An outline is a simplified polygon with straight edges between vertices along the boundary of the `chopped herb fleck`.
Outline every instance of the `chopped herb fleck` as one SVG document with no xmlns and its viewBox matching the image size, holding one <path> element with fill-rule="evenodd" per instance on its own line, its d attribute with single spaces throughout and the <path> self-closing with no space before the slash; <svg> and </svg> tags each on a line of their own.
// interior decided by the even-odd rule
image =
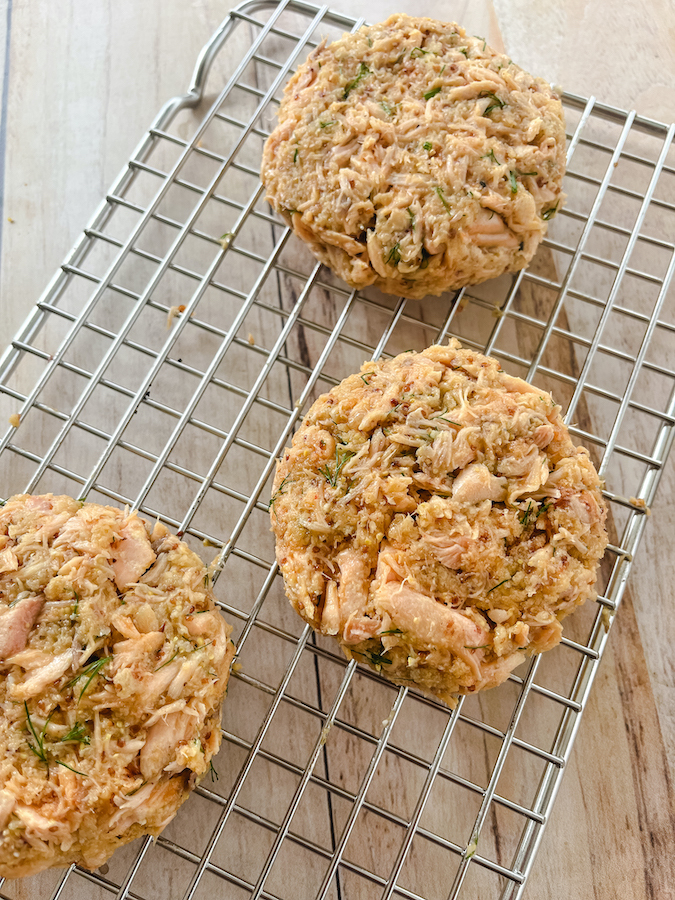
<svg viewBox="0 0 675 900">
<path fill-rule="evenodd" d="M 361 62 L 359 66 L 358 72 L 355 78 L 345 86 L 342 100 L 347 99 L 351 91 L 356 88 L 365 75 L 370 74 L 371 71 L 365 63 Z"/>
<path fill-rule="evenodd" d="M 385 100 L 380 101 L 380 105 L 387 115 L 393 116 L 395 111 L 394 107 L 393 107 Z"/>
<path fill-rule="evenodd" d="M 511 190 L 511 193 L 514 194 L 518 191 L 518 185 L 516 179 L 516 175 L 513 171 L 509 171 L 509 178 Z"/>
<path fill-rule="evenodd" d="M 401 257 L 400 250 L 400 244 L 398 241 L 391 249 L 388 254 L 386 258 L 386 264 L 397 266 L 400 261 Z"/>
<path fill-rule="evenodd" d="M 483 116 L 487 116 L 494 109 L 502 109 L 506 104 L 493 92 L 484 91 L 479 94 L 479 98 L 490 97 L 493 102 L 489 104 L 483 112 Z"/>
<path fill-rule="evenodd" d="M 483 644 L 485 645 L 473 646 L 466 645 L 465 644 L 464 649 L 474 650 L 483 649 L 490 647 L 490 644 Z"/>
<path fill-rule="evenodd" d="M 483 53 L 486 49 L 486 39 L 480 36 L 476 35 L 474 35 L 478 40 L 482 40 L 483 41 L 483 45 L 482 49 Z"/>
<path fill-rule="evenodd" d="M 435 186 L 434 190 L 438 196 L 446 210 L 449 214 L 451 212 L 450 207 L 447 201 L 444 196 L 443 188 L 439 186 Z"/>
<path fill-rule="evenodd" d="M 219 780 L 219 776 L 213 764 L 211 759 L 209 766 L 209 772 L 212 782 Z"/>
<path fill-rule="evenodd" d="M 547 221 L 557 212 L 558 206 L 557 202 L 554 207 L 549 208 L 542 213 L 542 219 Z"/>
<path fill-rule="evenodd" d="M 487 591 L 487 595 L 493 591 L 505 583 L 511 580 L 510 576 L 509 578 L 507 578 L 495 585 Z"/>
<path fill-rule="evenodd" d="M 441 86 L 437 86 L 424 94 L 425 101 L 429 100 L 438 94 L 442 90 Z"/>
<path fill-rule="evenodd" d="M 294 154 L 293 160 L 294 164 L 297 164 L 297 161 L 299 150 L 300 149 L 296 148 Z"/>
<path fill-rule="evenodd" d="M 427 151 L 431 151 L 433 148 L 432 144 L 429 142 L 425 142 L 423 145 L 423 149 L 425 149 Z"/>
<path fill-rule="evenodd" d="M 323 129 L 334 125 L 338 123 L 334 120 L 332 121 L 324 122 L 320 122 L 320 128 L 322 128 Z"/>
<path fill-rule="evenodd" d="M 379 633 L 378 636 L 391 635 L 401 635 L 405 633 L 401 630 L 397 628 L 393 628 Z"/>
<path fill-rule="evenodd" d="M 360 376 L 361 378 L 364 382 L 364 384 L 369 385 L 369 382 L 365 379 L 369 376 L 376 374 L 375 371 L 370 371 Z"/>
<path fill-rule="evenodd" d="M 411 229 L 414 230 L 415 226 L 415 216 L 412 210 L 408 206 L 407 211 L 411 220 Z"/>
<path fill-rule="evenodd" d="M 420 47 L 417 47 L 412 50 L 410 54 L 411 58 L 419 58 L 430 53 L 431 52 Z"/>
<path fill-rule="evenodd" d="M 459 51 L 460 52 L 468 59 L 468 49 L 466 48 L 457 48 Z"/>
</svg>

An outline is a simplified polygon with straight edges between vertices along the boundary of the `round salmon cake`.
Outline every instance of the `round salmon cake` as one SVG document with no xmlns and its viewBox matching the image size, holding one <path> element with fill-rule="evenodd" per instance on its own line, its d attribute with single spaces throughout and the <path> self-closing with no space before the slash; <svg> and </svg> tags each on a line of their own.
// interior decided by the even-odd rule
<svg viewBox="0 0 675 900">
<path fill-rule="evenodd" d="M 601 483 L 585 449 L 575 446 L 550 395 L 502 371 L 497 361 L 464 348 L 454 339 L 446 346 L 434 346 L 420 353 L 404 353 L 388 361 L 368 363 L 314 403 L 278 464 L 270 507 L 277 557 L 291 604 L 318 632 L 335 636 L 348 657 L 367 663 L 395 684 L 414 685 L 452 705 L 455 695 L 495 687 L 529 655 L 555 647 L 562 635 L 561 619 L 593 595 L 597 566 L 607 544 Z"/>
<path fill-rule="evenodd" d="M 548 83 L 523 71 L 506 56 L 491 49 L 482 38 L 468 36 L 459 25 L 398 14 L 383 23 L 348 34 L 329 46 L 319 45 L 287 84 L 278 114 L 279 123 L 265 145 L 261 175 L 269 201 L 318 258 L 355 289 L 374 284 L 383 291 L 412 298 L 439 294 L 523 268 L 532 258 L 547 229 L 547 222 L 564 202 L 561 186 L 565 168 L 565 128 L 561 100 Z"/>
<path fill-rule="evenodd" d="M 14 496 L 0 512 L 0 876 L 11 878 L 33 874 L 47 867 L 76 863 L 91 869 L 102 865 L 117 847 L 143 834 L 158 835 L 206 771 L 221 742 L 220 711 L 234 649 L 229 637 L 231 630 L 217 610 L 206 567 L 190 549 L 158 523 L 153 528 L 129 511 L 47 494 Z"/>
</svg>

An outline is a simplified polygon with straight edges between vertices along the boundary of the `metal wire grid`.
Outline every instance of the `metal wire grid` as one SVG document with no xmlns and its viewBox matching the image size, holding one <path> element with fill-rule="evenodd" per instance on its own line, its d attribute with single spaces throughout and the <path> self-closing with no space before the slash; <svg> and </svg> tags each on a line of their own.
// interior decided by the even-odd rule
<svg viewBox="0 0 675 900">
<path fill-rule="evenodd" d="M 52 490 L 132 505 L 178 530 L 194 547 L 212 546 L 220 605 L 235 628 L 239 662 L 225 707 L 219 782 L 204 782 L 155 845 L 146 839 L 118 852 L 108 867 L 93 873 L 74 868 L 35 879 L 32 896 L 194 897 L 388 898 L 521 896 L 550 811 L 669 449 L 675 421 L 671 279 L 675 268 L 673 129 L 568 94 L 568 203 L 529 271 L 425 304 L 350 291 L 312 260 L 264 205 L 257 167 L 281 89 L 293 67 L 321 37 L 363 24 L 322 7 L 291 1 L 247 3 L 233 11 L 202 54 L 189 93 L 165 106 L 0 362 L 0 414 L 21 411 L 21 425 L 6 432 L 1 443 L 0 492 Z M 365 360 L 442 340 L 451 334 L 498 357 L 506 369 L 555 390 L 571 430 L 593 453 L 607 482 L 614 529 L 596 602 L 575 615 L 561 645 L 484 698 L 462 698 L 453 712 L 341 659 L 296 618 L 283 598 L 265 518 L 274 463 L 309 402 Z M 202 119 L 188 113 L 202 99 L 208 75 L 225 83 Z M 476 771 L 476 751 L 486 759 Z M 0 896 L 14 897 L 10 883 Z"/>
</svg>

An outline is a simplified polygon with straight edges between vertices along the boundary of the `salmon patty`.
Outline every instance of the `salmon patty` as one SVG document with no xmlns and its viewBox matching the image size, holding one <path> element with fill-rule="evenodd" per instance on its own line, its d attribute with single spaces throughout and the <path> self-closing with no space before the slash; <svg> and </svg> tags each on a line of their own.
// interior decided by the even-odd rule
<svg viewBox="0 0 675 900">
<path fill-rule="evenodd" d="M 288 82 L 278 114 L 279 122 L 265 145 L 261 175 L 269 201 L 318 258 L 356 289 L 376 284 L 382 291 L 413 298 L 439 294 L 523 268 L 532 258 L 547 229 L 547 222 L 563 204 L 561 186 L 565 168 L 565 129 L 561 100 L 548 83 L 533 76 L 455 24 L 396 14 L 381 24 L 360 29 L 328 46 L 321 44 Z"/>
<path fill-rule="evenodd" d="M 102 865 L 117 847 L 143 834 L 159 835 L 208 768 L 221 742 L 220 711 L 234 649 L 229 637 L 231 630 L 216 608 L 207 570 L 196 554 L 158 523 L 152 528 L 135 514 L 58 495 L 11 497 L 0 513 L 0 877 L 28 876 L 48 867 L 76 863 L 91 869 Z"/>
<path fill-rule="evenodd" d="M 277 557 L 291 604 L 318 632 L 335 636 L 348 657 L 367 663 L 395 684 L 413 685 L 453 706 L 455 695 L 495 687 L 529 655 L 554 647 L 562 636 L 562 619 L 594 594 L 597 565 L 607 544 L 601 483 L 585 449 L 575 446 L 550 395 L 502 371 L 497 361 L 464 348 L 454 339 L 446 346 L 434 346 L 420 353 L 408 352 L 387 361 L 370 362 L 314 403 L 277 467 L 270 510 Z"/>
</svg>

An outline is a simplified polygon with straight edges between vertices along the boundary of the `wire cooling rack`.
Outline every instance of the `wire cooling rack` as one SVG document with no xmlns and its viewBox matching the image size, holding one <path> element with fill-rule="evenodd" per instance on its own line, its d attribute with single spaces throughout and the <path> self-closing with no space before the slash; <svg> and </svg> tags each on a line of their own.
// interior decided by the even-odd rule
<svg viewBox="0 0 675 900">
<path fill-rule="evenodd" d="M 261 153 L 286 79 L 311 46 L 363 22 L 293 0 L 246 3 L 233 11 L 201 55 L 190 91 L 164 107 L 0 362 L 0 421 L 21 413 L 1 439 L 0 494 L 47 490 L 138 507 L 149 518 L 159 517 L 213 562 L 220 606 L 234 628 L 239 656 L 224 709 L 222 749 L 215 762 L 219 780 L 204 781 L 156 843 L 142 839 L 120 850 L 101 871 L 46 872 L 30 881 L 30 897 L 233 898 L 520 898 L 567 760 L 673 435 L 675 396 L 673 294 L 668 292 L 675 265 L 675 159 L 672 128 L 580 97 L 565 95 L 568 135 L 567 204 L 528 270 L 451 296 L 419 302 L 350 291 L 315 261 L 266 206 L 258 176 Z M 334 645 L 312 634 L 288 606 L 277 571 L 267 514 L 274 463 L 310 402 L 366 360 L 443 341 L 450 335 L 497 357 L 505 369 L 553 391 L 577 440 L 588 447 L 606 481 L 612 540 L 600 575 L 599 596 L 567 621 L 561 646 L 515 671 L 497 690 L 461 700 L 453 712 L 337 656 Z M 4 883 L 1 897 L 16 897 L 17 883 Z M 216 97 L 206 113 L 201 110 L 208 91 Z"/>
</svg>

